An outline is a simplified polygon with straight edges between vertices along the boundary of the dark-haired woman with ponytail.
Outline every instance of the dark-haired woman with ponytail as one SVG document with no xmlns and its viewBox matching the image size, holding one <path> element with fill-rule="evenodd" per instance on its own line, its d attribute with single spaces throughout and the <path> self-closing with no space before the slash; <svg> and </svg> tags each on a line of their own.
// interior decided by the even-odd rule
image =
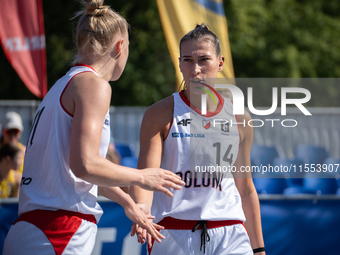
<svg viewBox="0 0 340 255">
<path fill-rule="evenodd" d="M 232 101 L 223 97 L 214 89 L 217 73 L 223 70 L 224 59 L 220 51 L 219 38 L 202 23 L 185 35 L 180 42 L 179 66 L 185 82 L 185 89 L 156 103 L 147 109 L 143 119 L 140 138 L 140 151 L 138 167 L 160 167 L 170 170 L 182 178 L 186 185 L 180 190 L 172 190 L 174 197 L 168 197 L 158 192 L 146 191 L 135 186 L 130 188 L 130 193 L 136 202 L 140 204 L 155 217 L 154 222 L 166 228 L 160 231 L 166 238 L 162 243 L 154 243 L 151 237 L 137 224 L 133 225 L 132 232 L 137 234 L 138 242 L 147 243 L 150 255 L 222 254 L 265 254 L 262 234 L 259 201 L 250 173 L 243 170 L 250 168 L 250 152 L 253 135 L 252 127 L 239 123 L 247 123 L 251 118 L 247 111 L 242 115 L 234 115 Z"/>
<path fill-rule="evenodd" d="M 74 65 L 67 74 L 58 80 L 48 93 L 40 105 L 35 116 L 26 149 L 25 162 L 19 197 L 19 218 L 13 223 L 4 243 L 3 255 L 77 254 L 82 255 L 91 254 L 96 238 L 97 224 L 103 212 L 97 201 L 98 193 L 122 205 L 126 214 L 132 221 L 142 225 L 158 242 L 163 236 L 157 231 L 161 228 L 149 221 L 152 216 L 144 213 L 131 197 L 118 187 L 136 185 L 149 190 L 156 190 L 172 197 L 172 193 L 165 187 L 170 187 L 176 190 L 181 188 L 182 182 L 174 173 L 158 168 L 138 170 L 114 164 L 105 158 L 110 140 L 110 118 L 109 111 L 111 96 L 111 88 L 108 82 L 118 80 L 125 68 L 129 51 L 128 25 L 125 19 L 108 6 L 103 5 L 103 0 L 84 0 L 85 9 L 79 13 L 81 17 L 78 23 L 76 41 L 78 51 Z"/>
</svg>

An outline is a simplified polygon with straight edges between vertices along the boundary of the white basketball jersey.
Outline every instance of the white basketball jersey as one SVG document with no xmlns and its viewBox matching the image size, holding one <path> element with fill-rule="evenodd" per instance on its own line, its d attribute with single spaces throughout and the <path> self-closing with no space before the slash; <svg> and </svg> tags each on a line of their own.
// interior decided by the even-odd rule
<svg viewBox="0 0 340 255">
<path fill-rule="evenodd" d="M 172 198 L 160 192 L 155 192 L 152 207 L 152 213 L 155 217 L 155 222 L 158 222 L 165 217 L 171 217 L 184 220 L 238 220 L 245 221 L 245 217 L 242 209 L 241 198 L 235 184 L 230 171 L 228 171 L 234 163 L 237 157 L 239 145 L 239 135 L 236 117 L 232 114 L 233 110 L 232 102 L 228 99 L 220 97 L 220 103 L 217 109 L 214 113 L 209 112 L 205 115 L 201 115 L 199 109 L 190 109 L 190 103 L 185 97 L 183 92 L 173 94 L 174 102 L 174 111 L 172 124 L 168 136 L 164 141 L 162 161 L 161 167 L 165 169 L 170 170 L 180 176 L 186 184 L 181 190 L 175 190 L 171 189 L 174 195 Z"/>
<path fill-rule="evenodd" d="M 35 116 L 28 142 L 24 162 L 24 167 L 19 199 L 19 215 L 29 211 L 38 209 L 47 210 L 56 210 L 60 209 L 94 215 L 98 223 L 103 211 L 97 202 L 98 187 L 81 179 L 76 177 L 70 168 L 70 141 L 73 117 L 64 109 L 61 103 L 61 97 L 63 92 L 73 77 L 78 74 L 85 72 L 92 72 L 98 75 L 91 67 L 83 65 L 76 65 L 68 71 L 66 75 L 59 79 L 47 94 L 39 107 Z M 107 151 L 110 138 L 110 117 L 108 110 L 103 127 L 99 155 L 105 158 Z"/>
</svg>

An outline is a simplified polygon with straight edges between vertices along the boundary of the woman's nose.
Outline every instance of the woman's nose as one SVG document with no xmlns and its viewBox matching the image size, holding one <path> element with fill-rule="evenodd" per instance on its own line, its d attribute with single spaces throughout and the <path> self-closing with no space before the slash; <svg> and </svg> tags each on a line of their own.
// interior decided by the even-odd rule
<svg viewBox="0 0 340 255">
<path fill-rule="evenodd" d="M 199 63 L 194 63 L 193 67 L 192 68 L 192 74 L 195 75 L 199 74 L 201 69 L 199 65 L 197 64 Z"/>
</svg>

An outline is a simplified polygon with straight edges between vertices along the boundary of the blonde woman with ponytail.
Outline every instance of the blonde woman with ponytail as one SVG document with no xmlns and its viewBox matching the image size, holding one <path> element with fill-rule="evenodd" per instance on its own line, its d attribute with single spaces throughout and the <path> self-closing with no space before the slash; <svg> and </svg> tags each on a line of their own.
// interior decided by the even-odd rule
<svg viewBox="0 0 340 255">
<path fill-rule="evenodd" d="M 103 212 L 96 200 L 98 193 L 122 205 L 126 214 L 131 220 L 144 228 L 159 242 L 164 237 L 157 231 L 162 228 L 148 220 L 154 217 L 145 212 L 124 192 L 118 187 L 136 185 L 144 189 L 162 192 L 169 196 L 173 196 L 169 189 L 176 190 L 185 184 L 174 173 L 158 168 L 134 169 L 117 165 L 105 159 L 109 143 L 110 133 L 110 120 L 109 111 L 111 95 L 111 88 L 108 82 L 118 80 L 125 67 L 129 51 L 128 25 L 125 19 L 108 6 L 103 5 L 103 0 L 84 0 L 85 9 L 76 15 L 81 15 L 77 28 L 76 42 L 78 51 L 74 61 L 74 65 L 50 90 L 38 108 L 28 141 L 19 200 L 19 218 L 13 223 L 4 243 L 3 255 L 76 254 L 82 255 L 91 254 L 95 242 L 98 222 Z"/>
</svg>

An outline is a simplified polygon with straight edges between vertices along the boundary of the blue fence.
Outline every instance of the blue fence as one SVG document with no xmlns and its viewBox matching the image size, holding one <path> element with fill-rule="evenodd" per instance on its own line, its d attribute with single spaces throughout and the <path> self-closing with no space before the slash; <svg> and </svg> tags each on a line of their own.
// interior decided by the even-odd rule
<svg viewBox="0 0 340 255">
<path fill-rule="evenodd" d="M 340 254 L 339 238 L 340 220 L 340 198 L 336 196 L 321 196 L 307 195 L 293 198 L 289 198 L 282 196 L 260 196 L 261 212 L 263 232 L 267 254 L 274 255 L 295 255 L 307 254 L 311 255 L 315 254 L 332 255 Z M 104 214 L 98 224 L 98 233 L 95 247 L 92 255 L 109 255 L 113 254 L 126 255 L 135 255 L 146 254 L 146 247 L 138 244 L 135 237 L 130 237 L 131 221 L 125 216 L 124 211 L 118 204 L 105 200 L 100 200 L 100 204 L 104 210 Z M 2 251 L 3 242 L 7 232 L 11 224 L 17 217 L 17 210 L 18 206 L 15 199 L 9 203 L 4 200 L 0 200 L 0 251 Z"/>
</svg>

